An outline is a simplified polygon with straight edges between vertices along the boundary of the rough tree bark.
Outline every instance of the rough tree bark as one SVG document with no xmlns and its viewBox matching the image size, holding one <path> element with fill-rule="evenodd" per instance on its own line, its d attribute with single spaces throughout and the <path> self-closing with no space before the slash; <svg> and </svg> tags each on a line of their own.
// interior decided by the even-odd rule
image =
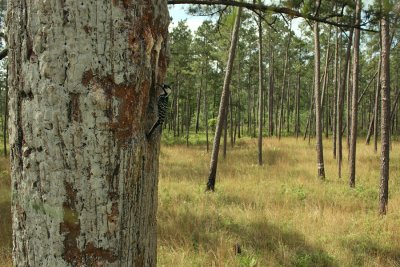
<svg viewBox="0 0 400 267">
<path fill-rule="evenodd" d="M 321 106 L 320 85 L 320 52 L 319 29 L 319 23 L 314 21 L 314 47 L 315 51 L 314 55 L 315 79 L 314 77 L 315 86 L 314 91 L 315 89 L 315 101 L 316 133 L 316 141 L 317 159 L 317 163 L 318 177 L 324 180 L 325 176 L 324 164 L 323 151 L 322 130 L 321 113 L 321 109 L 320 104 Z M 317 10 L 316 12 L 316 16 L 319 16 L 320 0 L 316 0 L 316 6 Z"/>
<path fill-rule="evenodd" d="M 146 133 L 156 119 L 157 83 L 163 83 L 167 66 L 167 41 L 169 18 L 166 2 L 157 0 L 143 2 L 123 1 L 30 1 L 17 0 L 9 2 L 8 10 L 10 121 L 9 129 L 10 135 L 12 182 L 13 256 L 14 266 L 156 266 L 156 224 L 159 136 L 147 141 Z"/>
<path fill-rule="evenodd" d="M 219 150 L 221 135 L 223 127 L 225 113 L 229 100 L 229 88 L 231 80 L 233 65 L 234 60 L 236 51 L 236 47 L 238 40 L 240 22 L 240 18 L 242 10 L 242 8 L 238 8 L 238 11 L 236 16 L 231 38 L 231 42 L 228 59 L 224 82 L 221 98 L 215 134 L 213 145 L 213 149 L 210 164 L 210 168 L 208 180 L 206 188 L 207 191 L 214 191 L 215 189 L 216 174 L 217 168 Z"/>
<path fill-rule="evenodd" d="M 353 60 L 353 69 L 352 74 L 353 76 L 352 96 L 352 101 L 351 124 L 350 142 L 349 163 L 349 183 L 350 187 L 355 187 L 355 181 L 356 159 L 356 148 L 357 134 L 357 130 L 358 122 L 357 124 L 358 110 L 358 96 L 359 74 L 359 58 L 360 36 L 360 29 L 355 29 L 354 32 Z M 359 25 L 360 21 L 361 11 L 361 0 L 356 0 L 355 20 L 355 24 Z"/>
<path fill-rule="evenodd" d="M 381 82 L 381 160 L 380 183 L 379 206 L 379 213 L 384 216 L 387 212 L 388 198 L 389 163 L 390 141 L 390 51 L 389 28 L 389 16 L 387 12 L 383 12 L 381 20 L 381 74 L 380 78 Z M 384 1 L 382 0 L 382 6 Z"/>
</svg>

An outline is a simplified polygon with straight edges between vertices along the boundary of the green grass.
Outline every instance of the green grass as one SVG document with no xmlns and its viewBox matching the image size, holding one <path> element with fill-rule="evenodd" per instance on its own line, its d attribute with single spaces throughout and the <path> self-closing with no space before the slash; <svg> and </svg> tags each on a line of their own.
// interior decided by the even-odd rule
<svg viewBox="0 0 400 267">
<path fill-rule="evenodd" d="M 321 182 L 317 177 L 315 144 L 293 138 L 284 138 L 280 141 L 274 138 L 264 138 L 264 166 L 257 166 L 257 140 L 246 138 L 240 139 L 234 148 L 228 148 L 227 158 L 219 161 L 215 194 L 204 191 L 208 173 L 210 154 L 206 152 L 203 137 L 199 136 L 194 142 L 200 145 L 187 147 L 183 144 L 162 144 L 160 159 L 158 226 L 158 266 L 180 266 L 184 267 L 201 266 L 368 266 L 400 266 L 400 183 L 398 179 L 400 167 L 400 143 L 394 141 L 391 153 L 389 213 L 384 217 L 378 216 L 379 154 L 373 154 L 373 146 L 365 146 L 362 141 L 358 144 L 356 189 L 349 189 L 347 179 L 347 149 L 344 150 L 343 179 L 338 178 L 330 140 L 324 139 L 326 180 Z M 0 266 L 10 265 L 11 253 L 10 186 L 7 161 L 3 159 L 0 164 Z M 243 253 L 235 255 L 234 249 L 235 244 L 240 244 Z"/>
</svg>

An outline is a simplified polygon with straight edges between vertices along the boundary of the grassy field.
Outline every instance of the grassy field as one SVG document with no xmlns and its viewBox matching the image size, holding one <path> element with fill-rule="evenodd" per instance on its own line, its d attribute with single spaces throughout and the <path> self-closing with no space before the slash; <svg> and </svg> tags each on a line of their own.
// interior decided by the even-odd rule
<svg viewBox="0 0 400 267">
<path fill-rule="evenodd" d="M 158 224 L 158 266 L 184 267 L 199 266 L 376 266 L 400 266 L 400 183 L 399 178 L 400 158 L 400 143 L 394 142 L 391 157 L 391 170 L 389 212 L 385 217 L 378 216 L 379 154 L 373 154 L 373 146 L 366 146 L 361 142 L 358 147 L 356 189 L 348 188 L 346 163 L 343 170 L 344 178 L 337 178 L 336 164 L 332 156 L 330 141 L 324 139 L 326 171 L 327 177 L 323 182 L 316 178 L 316 156 L 314 142 L 310 145 L 301 139 L 285 138 L 281 140 L 266 138 L 264 142 L 264 167 L 257 166 L 256 140 L 241 139 L 235 148 L 228 150 L 227 159 L 220 159 L 215 193 L 204 193 L 210 156 L 202 145 L 187 147 L 183 145 L 163 145 L 161 150 L 160 168 Z M 0 267 L 10 263 L 10 248 L 9 187 L 7 165 L 3 159 L 0 163 Z M 235 256 L 234 249 L 235 244 L 240 244 L 242 253 Z"/>
</svg>

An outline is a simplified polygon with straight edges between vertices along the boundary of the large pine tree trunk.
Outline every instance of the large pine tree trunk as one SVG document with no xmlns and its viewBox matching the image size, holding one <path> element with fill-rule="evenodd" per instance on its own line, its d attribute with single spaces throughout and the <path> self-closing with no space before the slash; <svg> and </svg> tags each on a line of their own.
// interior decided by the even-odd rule
<svg viewBox="0 0 400 267">
<path fill-rule="evenodd" d="M 315 72 L 315 76 L 314 80 L 315 84 L 315 100 L 316 130 L 316 141 L 317 159 L 317 163 L 318 177 L 324 179 L 325 177 L 324 163 L 323 152 L 322 129 L 321 114 L 321 109 L 320 104 L 321 106 L 320 83 L 320 52 L 319 29 L 319 23 L 314 21 L 314 47 L 315 51 L 314 56 L 315 64 L 314 62 Z M 319 16 L 320 0 L 316 0 L 316 4 L 317 8 L 316 16 Z"/>
<path fill-rule="evenodd" d="M 390 51 L 389 28 L 389 15 L 384 11 L 381 20 L 381 74 L 380 78 L 381 82 L 381 162 L 380 183 L 379 206 L 379 210 L 380 214 L 386 214 L 387 211 L 388 197 L 389 163 L 390 141 Z M 382 6 L 384 1 L 382 0 Z"/>
<path fill-rule="evenodd" d="M 351 127 L 350 145 L 349 160 L 349 183 L 350 187 L 355 187 L 355 181 L 356 159 L 356 149 L 357 133 L 358 101 L 358 95 L 359 73 L 359 57 L 360 35 L 360 29 L 356 28 L 354 31 L 353 64 L 353 76 L 352 99 Z M 356 8 L 355 15 L 356 13 L 355 21 L 355 25 L 359 25 L 360 21 L 361 11 L 361 0 L 356 0 Z"/>
<path fill-rule="evenodd" d="M 10 111 L 10 137 L 12 174 L 13 258 L 15 266 L 156 266 L 156 223 L 159 137 L 147 141 L 146 133 L 156 119 L 156 83 L 162 83 L 165 76 L 167 64 L 166 44 L 169 20 L 166 2 L 154 0 L 136 4 L 130 1 L 29 1 L 15 0 L 9 3 L 8 16 Z"/>
<path fill-rule="evenodd" d="M 227 65 L 224 82 L 219 109 L 219 111 L 215 133 L 213 148 L 210 164 L 210 168 L 206 191 L 214 191 L 215 189 L 216 174 L 217 168 L 219 150 L 220 142 L 224 121 L 227 114 L 226 110 L 228 105 L 229 99 L 229 88 L 231 80 L 234 58 L 235 58 L 236 48 L 239 33 L 240 19 L 242 8 L 238 8 L 237 16 L 236 17 L 231 39 L 231 45 L 230 47 Z"/>
</svg>

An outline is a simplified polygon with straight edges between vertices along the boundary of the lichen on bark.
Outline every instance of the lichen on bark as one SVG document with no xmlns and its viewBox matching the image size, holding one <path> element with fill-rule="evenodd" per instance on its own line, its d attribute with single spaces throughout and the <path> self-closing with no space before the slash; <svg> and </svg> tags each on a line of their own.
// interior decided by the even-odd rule
<svg viewBox="0 0 400 267">
<path fill-rule="evenodd" d="M 17 0 L 9 3 L 7 20 L 9 44 L 10 128 L 13 198 L 12 202 L 14 247 L 13 252 L 14 265 L 22 266 L 156 266 L 156 225 L 159 140 L 146 141 L 145 132 L 155 120 L 156 92 L 155 84 L 164 82 L 167 64 L 167 48 L 169 15 L 166 2 L 157 0 L 145 1 L 71 1 L 29 1 Z"/>
</svg>

